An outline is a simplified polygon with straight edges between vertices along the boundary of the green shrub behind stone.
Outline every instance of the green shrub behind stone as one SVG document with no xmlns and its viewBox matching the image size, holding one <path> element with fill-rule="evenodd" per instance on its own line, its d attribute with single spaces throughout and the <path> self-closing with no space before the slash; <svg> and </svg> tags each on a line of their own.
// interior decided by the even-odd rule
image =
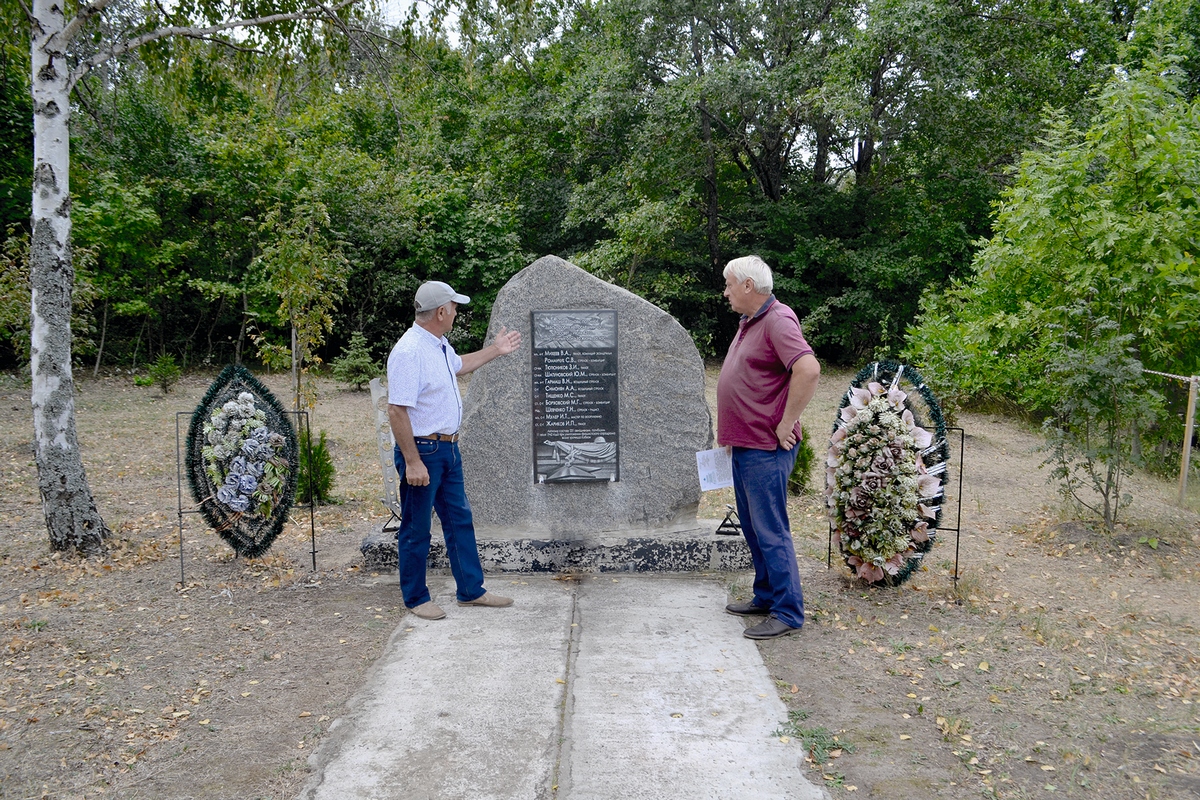
<svg viewBox="0 0 1200 800">
<path fill-rule="evenodd" d="M 804 435 L 797 444 L 798 451 L 793 469 L 788 481 L 788 489 L 791 494 L 799 496 L 808 491 L 812 465 L 815 458 L 815 453 L 810 440 L 810 432 L 805 430 Z"/>
<path fill-rule="evenodd" d="M 329 505 L 332 501 L 332 488 L 334 484 L 336 471 L 327 444 L 326 432 L 322 430 L 314 443 L 310 430 L 304 430 L 300 436 L 299 470 L 296 493 L 297 502 L 302 504 Z"/>
<path fill-rule="evenodd" d="M 175 360 L 174 356 L 169 354 L 162 354 L 148 369 L 148 375 L 154 384 L 159 386 L 165 395 L 170 392 L 173 386 L 181 376 L 181 370 Z"/>
<path fill-rule="evenodd" d="M 349 345 L 343 349 L 342 355 L 332 360 L 331 364 L 333 375 L 338 381 L 352 386 L 357 390 L 361 390 L 374 378 L 383 374 L 383 369 L 372 357 L 365 337 L 360 330 L 352 334 Z"/>
</svg>

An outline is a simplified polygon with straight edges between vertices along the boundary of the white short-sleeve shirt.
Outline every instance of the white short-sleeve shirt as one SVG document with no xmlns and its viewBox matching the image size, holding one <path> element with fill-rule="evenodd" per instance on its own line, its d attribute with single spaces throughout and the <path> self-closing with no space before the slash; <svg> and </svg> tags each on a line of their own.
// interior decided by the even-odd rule
<svg viewBox="0 0 1200 800">
<path fill-rule="evenodd" d="M 456 376 L 462 365 L 462 361 L 445 337 L 437 337 L 415 323 L 397 342 L 390 353 L 387 364 L 388 390 L 388 403 L 407 407 L 414 436 L 427 436 L 434 433 L 453 434 L 458 432 L 462 416 L 462 403 Z"/>
</svg>

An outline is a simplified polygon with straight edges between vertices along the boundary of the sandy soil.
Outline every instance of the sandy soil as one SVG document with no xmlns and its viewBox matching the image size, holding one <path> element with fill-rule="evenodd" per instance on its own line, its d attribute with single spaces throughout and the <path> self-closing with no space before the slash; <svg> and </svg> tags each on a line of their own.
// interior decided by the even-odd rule
<svg viewBox="0 0 1200 800">
<path fill-rule="evenodd" d="M 316 570 L 308 515 L 299 512 L 264 559 L 240 560 L 194 515 L 185 515 L 180 559 L 176 438 L 213 376 L 189 376 L 170 395 L 134 386 L 129 375 L 80 382 L 77 420 L 89 478 L 114 535 L 109 555 L 85 561 L 49 553 L 30 450 L 29 389 L 16 379 L 0 377 L 0 798 L 291 798 L 305 778 L 306 757 L 337 717 L 405 612 L 393 577 L 364 570 L 358 543 L 384 523 L 369 396 L 324 382 L 311 424 L 328 432 L 340 503 L 316 510 Z M 964 414 L 966 435 L 957 585 L 954 534 L 943 536 L 920 573 L 899 590 L 864 590 L 837 564 L 826 568 L 827 530 L 819 498 L 798 497 L 791 508 L 810 620 L 801 634 L 760 645 L 793 716 L 778 731 L 809 753 L 814 775 L 837 797 L 1025 797 L 1200 798 L 1200 644 L 1196 556 L 1200 549 L 1200 486 L 1186 511 L 1173 506 L 1175 484 L 1140 476 L 1131 487 L 1136 500 L 1115 536 L 1072 519 L 1040 472 L 1039 437 L 1019 423 L 995 416 Z M 827 371 L 805 421 L 823 437 L 850 375 Z M 717 517 L 732 500 L 727 491 L 705 495 L 701 509 Z M 733 596 L 746 594 L 747 575 L 726 575 Z M 269 376 L 264 381 L 284 398 L 287 384 Z"/>
</svg>

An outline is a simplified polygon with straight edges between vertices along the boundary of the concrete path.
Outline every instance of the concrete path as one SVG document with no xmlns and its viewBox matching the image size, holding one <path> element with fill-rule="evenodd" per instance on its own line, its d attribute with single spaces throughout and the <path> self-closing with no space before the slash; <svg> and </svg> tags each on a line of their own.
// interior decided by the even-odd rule
<svg viewBox="0 0 1200 800">
<path fill-rule="evenodd" d="M 787 714 L 754 643 L 742 637 L 743 621 L 723 612 L 726 592 L 715 580 L 695 577 L 612 576 L 611 572 L 566 583 L 547 576 L 489 576 L 488 587 L 517 601 L 508 609 L 459 608 L 454 602 L 450 580 L 431 576 L 430 586 L 448 618 L 430 622 L 407 616 L 392 637 L 376 669 L 311 761 L 315 773 L 300 796 L 308 800 L 533 800 L 747 799 L 814 800 L 828 796 L 804 778 L 801 746 L 770 736 Z"/>
</svg>

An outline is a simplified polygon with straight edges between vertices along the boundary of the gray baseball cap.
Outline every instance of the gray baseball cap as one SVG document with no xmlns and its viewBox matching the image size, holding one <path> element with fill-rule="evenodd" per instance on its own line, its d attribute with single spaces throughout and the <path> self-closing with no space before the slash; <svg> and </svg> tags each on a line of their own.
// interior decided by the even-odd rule
<svg viewBox="0 0 1200 800">
<path fill-rule="evenodd" d="M 448 284 L 440 281 L 429 281 L 421 285 L 415 293 L 415 307 L 417 312 L 423 312 L 433 310 L 452 301 L 459 304 L 466 304 L 470 302 L 470 297 L 456 293 Z"/>
</svg>

